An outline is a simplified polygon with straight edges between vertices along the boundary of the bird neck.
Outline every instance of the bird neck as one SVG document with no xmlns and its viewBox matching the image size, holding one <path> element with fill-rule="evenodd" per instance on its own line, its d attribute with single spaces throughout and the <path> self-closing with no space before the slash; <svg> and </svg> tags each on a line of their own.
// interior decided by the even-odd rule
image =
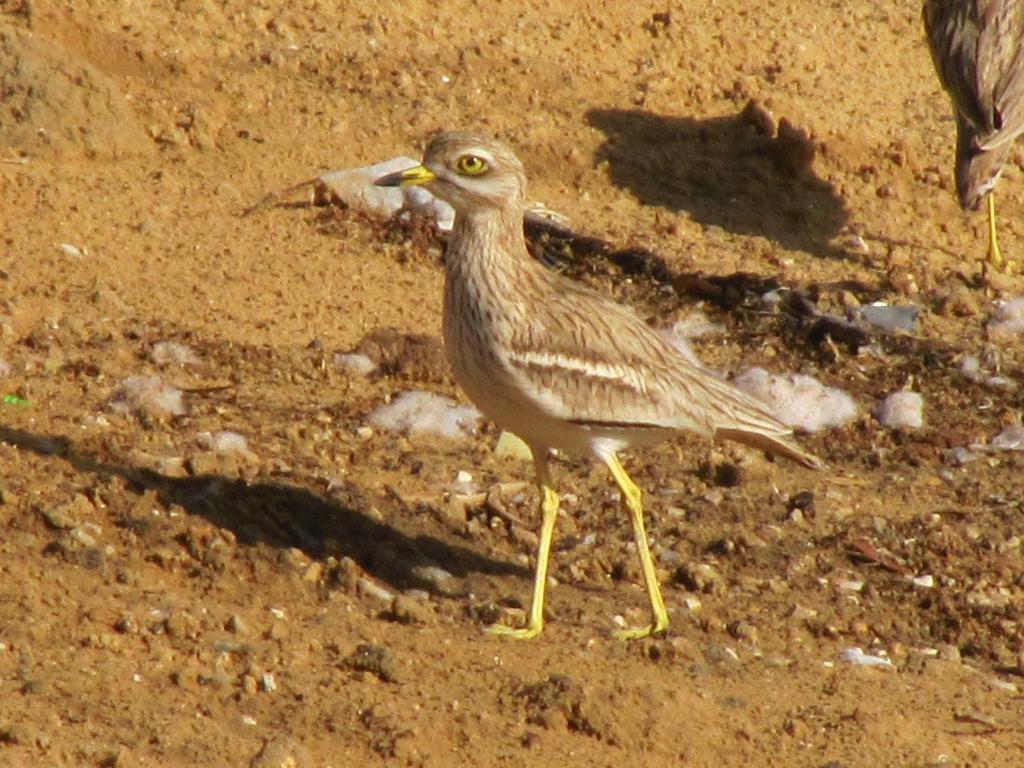
<svg viewBox="0 0 1024 768">
<path fill-rule="evenodd" d="M 446 258 L 451 266 L 474 267 L 500 271 L 510 263 L 529 259 L 524 234 L 524 213 L 521 206 L 479 208 L 470 212 L 459 212 L 456 216 L 449 242 Z"/>
</svg>

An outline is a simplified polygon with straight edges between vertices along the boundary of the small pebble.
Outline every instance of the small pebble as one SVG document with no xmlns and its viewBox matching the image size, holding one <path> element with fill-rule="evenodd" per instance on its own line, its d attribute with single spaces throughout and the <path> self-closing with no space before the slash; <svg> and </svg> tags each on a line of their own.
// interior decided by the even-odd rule
<svg viewBox="0 0 1024 768">
<path fill-rule="evenodd" d="M 457 581 L 451 573 L 441 567 L 434 565 L 415 565 L 410 570 L 411 576 L 432 586 L 441 594 L 453 594 L 457 589 Z"/>
<path fill-rule="evenodd" d="M 264 692 L 271 693 L 277 689 L 277 685 L 273 673 L 267 672 L 262 674 L 261 679 L 261 687 Z"/>
<path fill-rule="evenodd" d="M 396 663 L 391 650 L 383 646 L 366 643 L 358 645 L 356 649 L 345 661 L 345 665 L 354 670 L 369 672 L 386 682 L 394 682 L 396 678 Z"/>
<path fill-rule="evenodd" d="M 80 259 L 87 255 L 87 250 L 83 248 L 81 249 L 72 244 L 66 243 L 61 243 L 59 246 L 60 250 L 66 255 L 71 257 Z"/>
<path fill-rule="evenodd" d="M 395 594 L 370 579 L 363 577 L 357 580 L 356 585 L 359 593 L 365 596 L 373 598 L 390 606 L 395 598 Z"/>
<path fill-rule="evenodd" d="M 893 306 L 882 304 L 873 304 L 860 308 L 860 315 L 867 322 L 886 331 L 891 332 L 901 330 L 912 332 L 916 330 L 920 311 L 917 307 Z"/>
<path fill-rule="evenodd" d="M 391 607 L 391 613 L 395 620 L 404 624 L 424 624 L 428 623 L 432 615 L 428 608 L 415 600 L 403 595 L 398 595 L 393 601 Z"/>
<path fill-rule="evenodd" d="M 894 666 L 891 659 L 876 655 L 866 654 L 861 648 L 853 647 L 845 650 L 840 653 L 840 660 L 860 666 L 891 668 Z"/>
</svg>

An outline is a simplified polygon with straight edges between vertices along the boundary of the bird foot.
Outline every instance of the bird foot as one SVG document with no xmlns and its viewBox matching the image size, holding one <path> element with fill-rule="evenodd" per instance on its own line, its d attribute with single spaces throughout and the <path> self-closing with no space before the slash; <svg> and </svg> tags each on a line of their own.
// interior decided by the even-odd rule
<svg viewBox="0 0 1024 768">
<path fill-rule="evenodd" d="M 537 636 L 542 632 L 543 624 L 529 625 L 522 628 L 515 628 L 499 624 L 495 624 L 484 628 L 485 632 L 491 635 L 520 640 L 526 640 L 531 639 Z"/>
<path fill-rule="evenodd" d="M 636 627 L 613 631 L 613 636 L 617 639 L 624 641 L 630 641 L 644 638 L 652 636 L 665 636 L 668 626 L 668 621 L 656 621 L 642 627 Z"/>
</svg>

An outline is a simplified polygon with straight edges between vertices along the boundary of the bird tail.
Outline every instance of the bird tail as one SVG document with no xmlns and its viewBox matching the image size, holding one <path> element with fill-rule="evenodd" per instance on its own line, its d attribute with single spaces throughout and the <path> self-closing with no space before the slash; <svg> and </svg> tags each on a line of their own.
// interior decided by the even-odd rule
<svg viewBox="0 0 1024 768">
<path fill-rule="evenodd" d="M 731 440 L 771 453 L 783 456 L 811 469 L 822 469 L 825 465 L 819 458 L 805 451 L 783 435 L 772 435 L 759 431 L 752 431 L 736 428 L 717 428 L 715 432 L 715 438 Z"/>
</svg>

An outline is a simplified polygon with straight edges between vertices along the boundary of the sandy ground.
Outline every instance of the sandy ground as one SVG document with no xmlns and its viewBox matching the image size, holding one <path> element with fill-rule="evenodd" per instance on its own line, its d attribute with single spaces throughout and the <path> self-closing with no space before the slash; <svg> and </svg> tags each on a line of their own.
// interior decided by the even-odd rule
<svg viewBox="0 0 1024 768">
<path fill-rule="evenodd" d="M 0 598 L 0 765 L 15 766 L 647 765 L 652 766 L 1020 766 L 1024 757 L 1024 563 L 1021 546 L 1024 453 L 991 451 L 961 464 L 950 451 L 990 441 L 1024 409 L 1023 344 L 993 330 L 994 301 L 1024 292 L 1021 277 L 982 274 L 984 217 L 959 212 L 951 188 L 953 124 L 922 39 L 917 1 L 588 3 L 570 0 L 380 4 L 375 12 L 344 4 L 43 2 L 0 2 L 0 386 Z M 526 163 L 533 198 L 569 215 L 575 229 L 611 245 L 566 252 L 569 273 L 635 306 L 658 327 L 700 311 L 726 331 L 695 343 L 700 356 L 725 371 L 753 364 L 810 375 L 855 397 L 860 415 L 848 425 L 802 440 L 830 464 L 817 473 L 727 446 L 686 439 L 629 455 L 627 466 L 648 494 L 650 530 L 674 623 L 667 638 L 623 644 L 609 636 L 616 620 L 643 621 L 646 603 L 625 520 L 603 470 L 571 456 L 556 463 L 567 511 L 558 529 L 545 635 L 524 645 L 483 634 L 486 623 L 520 617 L 530 589 L 535 519 L 529 465 L 493 454 L 497 431 L 488 424 L 470 441 L 415 440 L 365 429 L 367 414 L 394 395 L 416 388 L 460 398 L 440 353 L 441 243 L 428 232 L 373 221 L 351 211 L 308 206 L 303 196 L 242 219 L 238 214 L 270 191 L 324 172 L 418 152 L 440 128 L 475 129 L 510 141 Z M 847 317 L 876 299 L 921 310 L 911 332 L 823 335 L 817 314 Z M 1024 190 L 1019 149 L 998 190 L 1004 251 L 1024 261 Z M 116 409 L 126 378 L 152 375 L 184 392 L 179 414 Z M 882 397 L 904 387 L 925 396 L 925 428 L 890 431 L 871 416 Z M 384 372 L 361 378 L 338 369 L 334 359 L 373 333 Z M 788 287 L 810 313 L 764 311 L 757 296 L 773 286 Z M 839 658 L 851 646 L 891 660 L 887 667 L 856 666 Z M 246 451 L 216 451 L 215 434 L 226 429 L 246 437 Z M 980 373 L 960 372 L 973 355 Z"/>
</svg>

